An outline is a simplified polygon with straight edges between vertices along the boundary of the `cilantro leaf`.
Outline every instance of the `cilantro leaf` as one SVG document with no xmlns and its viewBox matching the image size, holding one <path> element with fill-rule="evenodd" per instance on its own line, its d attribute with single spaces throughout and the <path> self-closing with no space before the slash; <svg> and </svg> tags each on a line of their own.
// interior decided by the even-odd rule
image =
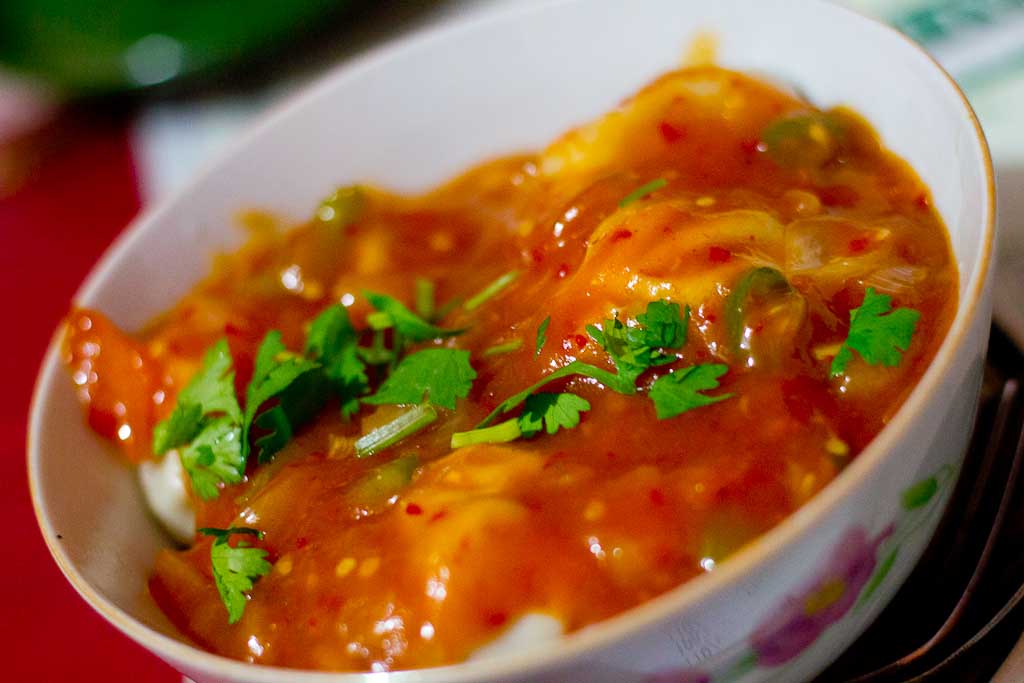
<svg viewBox="0 0 1024 683">
<path fill-rule="evenodd" d="M 874 289 L 868 287 L 861 306 L 850 311 L 850 326 L 848 336 L 831 364 L 830 373 L 832 377 L 842 375 L 851 359 L 855 350 L 869 364 L 891 367 L 898 366 L 902 358 L 901 354 L 907 350 L 921 313 L 915 309 L 901 308 L 893 310 L 890 296 L 877 294 Z"/>
<path fill-rule="evenodd" d="M 687 337 L 687 328 L 690 317 L 690 307 L 686 306 L 681 316 L 679 304 L 670 302 L 666 300 L 657 300 L 649 303 L 645 312 L 636 316 L 642 332 L 638 339 L 651 348 L 659 348 L 678 349 L 685 345 Z"/>
<path fill-rule="evenodd" d="M 208 500 L 216 498 L 219 494 L 219 483 L 234 484 L 242 481 L 245 469 L 245 459 L 241 443 L 241 428 L 237 421 L 226 415 L 207 420 L 200 432 L 179 454 L 182 465 L 189 477 L 194 491 L 201 499 Z"/>
<path fill-rule="evenodd" d="M 290 409 L 285 405 L 286 391 L 302 376 L 321 367 L 317 362 L 289 353 L 281 340 L 281 333 L 274 330 L 267 333 L 257 352 L 252 378 L 246 391 L 246 404 L 242 424 L 242 441 L 243 457 L 247 457 L 249 452 L 249 435 L 260 407 L 272 398 L 280 397 L 279 410 L 272 416 L 263 420 L 257 426 L 271 430 L 271 436 L 265 436 L 257 442 L 259 463 L 265 462 L 289 440 L 298 421 L 291 421 L 289 413 L 306 413 L 315 411 Z M 309 398 L 309 392 L 288 393 L 291 398 Z M 325 392 L 321 391 L 314 401 L 321 406 L 326 399 Z M 287 429 L 278 435 L 277 431 L 288 420 Z"/>
<path fill-rule="evenodd" d="M 415 352 L 402 359 L 388 379 L 383 382 L 376 393 L 363 399 L 363 402 L 375 405 L 386 404 L 418 404 L 426 398 L 434 406 L 455 409 L 456 399 L 467 397 L 473 382 L 477 375 L 470 364 L 468 351 L 442 348 L 431 348 Z"/>
<path fill-rule="evenodd" d="M 611 358 L 619 374 L 625 381 L 635 383 L 636 379 L 648 368 L 652 365 L 650 348 L 642 344 L 634 344 L 628 328 L 617 317 L 611 320 L 605 320 L 602 328 L 592 324 L 585 326 L 589 336 L 600 345 Z"/>
<path fill-rule="evenodd" d="M 175 408 L 169 416 L 155 427 L 153 448 L 155 455 L 161 455 L 168 450 L 184 445 L 195 438 L 203 428 L 204 418 L 213 414 L 222 413 L 236 421 L 242 418 L 234 387 L 233 362 L 226 339 L 220 339 L 205 353 L 201 368 L 177 397 Z"/>
<path fill-rule="evenodd" d="M 537 330 L 535 352 L 534 358 L 539 356 L 547 340 L 546 333 L 551 321 L 551 318 L 549 314 L 540 324 Z"/>
<path fill-rule="evenodd" d="M 686 306 L 684 314 L 680 316 L 680 305 L 663 300 L 649 302 L 645 312 L 637 316 L 637 326 L 626 326 L 617 317 L 603 322 L 603 329 L 593 325 L 587 325 L 588 334 L 609 354 L 619 373 L 625 381 L 634 381 L 649 368 L 673 362 L 675 357 L 659 349 L 677 349 L 685 344 L 687 327 L 691 310 Z"/>
<path fill-rule="evenodd" d="M 223 413 L 236 420 L 241 419 L 241 413 L 235 392 L 234 384 L 233 361 L 226 339 L 220 339 L 205 353 L 202 368 L 179 395 L 178 399 L 179 403 L 196 403 L 202 406 L 204 414 Z"/>
<path fill-rule="evenodd" d="M 269 461 L 270 457 L 282 449 L 295 436 L 291 421 L 281 403 L 261 412 L 254 420 L 253 424 L 263 430 L 263 434 L 255 439 L 254 443 L 257 453 L 257 459 L 260 464 Z"/>
<path fill-rule="evenodd" d="M 247 593 L 252 590 L 255 581 L 271 571 L 272 566 L 266 559 L 267 551 L 252 547 L 245 541 L 238 541 L 236 546 L 231 546 L 228 541 L 232 535 L 250 535 L 262 538 L 262 533 L 254 529 L 242 527 L 232 527 L 228 529 L 201 528 L 200 532 L 215 538 L 211 548 L 211 562 L 214 580 L 221 598 L 227 610 L 229 624 L 233 624 L 241 619 L 247 602 Z"/>
<path fill-rule="evenodd" d="M 406 339 L 416 342 L 420 342 L 438 338 L 455 336 L 465 331 L 464 329 L 447 329 L 436 326 L 421 318 L 396 299 L 387 295 L 364 291 L 363 294 L 377 311 L 386 315 L 396 331 Z"/>
<path fill-rule="evenodd" d="M 305 350 L 307 355 L 320 362 L 335 394 L 340 398 L 342 416 L 347 420 L 359 410 L 359 397 L 369 389 L 369 381 L 366 371 L 366 365 L 359 356 L 358 342 L 359 334 L 352 325 L 347 312 L 343 306 L 335 305 L 328 308 L 315 319 L 308 334 Z"/>
<path fill-rule="evenodd" d="M 183 403 L 179 401 L 170 415 L 154 427 L 153 451 L 155 455 L 159 456 L 192 440 L 202 427 L 203 417 L 202 405 L 197 403 Z"/>
<path fill-rule="evenodd" d="M 346 346 L 357 343 L 359 335 L 352 324 L 346 309 L 339 303 L 326 308 L 311 322 L 304 350 L 307 355 L 318 360 L 329 360 Z"/>
<path fill-rule="evenodd" d="M 540 392 L 530 396 L 525 400 L 523 412 L 518 418 L 520 430 L 524 437 L 529 438 L 540 432 L 542 428 L 549 434 L 555 434 L 560 428 L 567 429 L 575 428 L 579 423 L 581 413 L 590 410 L 590 403 L 576 394 L 565 392 L 560 393 Z"/>
<path fill-rule="evenodd" d="M 681 369 L 659 377 L 653 384 L 649 392 L 650 399 L 654 402 L 658 419 L 675 417 L 691 409 L 712 404 L 730 398 L 732 394 L 709 396 L 699 393 L 719 387 L 718 379 L 728 371 L 728 366 L 724 364 L 702 364 Z"/>
<path fill-rule="evenodd" d="M 344 418 L 349 419 L 359 411 L 359 396 L 365 394 L 369 387 L 369 381 L 366 371 L 366 365 L 359 357 L 356 346 L 344 347 L 326 368 L 326 373 L 341 401 L 341 411 Z"/>
</svg>

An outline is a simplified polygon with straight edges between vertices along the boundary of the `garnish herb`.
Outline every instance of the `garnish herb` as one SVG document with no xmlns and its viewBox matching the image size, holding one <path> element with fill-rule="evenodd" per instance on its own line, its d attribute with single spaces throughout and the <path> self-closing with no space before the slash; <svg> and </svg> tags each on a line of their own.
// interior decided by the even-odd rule
<svg viewBox="0 0 1024 683">
<path fill-rule="evenodd" d="M 636 379 L 649 368 L 673 362 L 676 358 L 662 349 L 680 349 L 685 343 L 690 312 L 688 306 L 681 310 L 679 304 L 660 300 L 650 302 L 645 312 L 637 316 L 637 326 L 626 326 L 617 318 L 605 321 L 602 329 L 594 325 L 587 325 L 589 335 L 601 345 L 611 358 L 616 368 L 616 373 L 576 360 L 549 374 L 534 384 L 500 403 L 476 428 L 488 427 L 499 416 L 512 410 L 545 385 L 555 380 L 575 375 L 593 378 L 618 393 L 632 395 L 636 393 Z"/>
<path fill-rule="evenodd" d="M 514 339 L 510 341 L 489 347 L 482 352 L 482 357 L 488 357 L 513 352 L 519 350 L 523 345 L 523 341 L 520 339 Z"/>
<path fill-rule="evenodd" d="M 530 438 L 543 431 L 553 435 L 560 429 L 570 429 L 576 427 L 580 422 L 581 413 L 590 410 L 590 403 L 578 395 L 566 392 L 559 393 L 543 392 L 529 395 L 525 400 L 523 411 L 519 416 L 490 427 L 454 433 L 451 440 L 451 447 L 455 448 L 484 443 L 502 443 L 521 438 Z"/>
<path fill-rule="evenodd" d="M 239 483 L 244 476 L 245 462 L 241 444 L 242 414 L 235 395 L 233 362 L 226 339 L 221 339 L 206 352 L 201 369 L 180 393 L 175 407 L 170 416 L 155 427 L 153 451 L 158 456 L 173 448 L 181 448 L 179 455 L 183 468 L 189 477 L 194 491 L 203 499 L 208 500 L 219 496 L 219 485 Z"/>
<path fill-rule="evenodd" d="M 869 286 L 861 306 L 850 311 L 850 327 L 848 335 L 831 364 L 830 373 L 832 377 L 840 376 L 853 358 L 854 350 L 869 364 L 891 367 L 898 366 L 902 358 L 901 354 L 907 350 L 921 313 L 915 309 L 901 308 L 893 310 L 891 296 L 878 294 Z"/>
<path fill-rule="evenodd" d="M 233 624 L 241 620 L 247 601 L 247 593 L 252 590 L 255 581 L 271 571 L 272 565 L 265 559 L 267 551 L 252 547 L 245 540 L 239 540 L 234 547 L 228 543 L 232 535 L 253 536 L 259 539 L 263 538 L 263 533 L 255 529 L 244 527 L 231 527 L 227 529 L 207 528 L 199 528 L 199 533 L 215 538 L 211 548 L 211 562 L 214 580 L 221 598 L 227 610 L 229 624 Z"/>
<path fill-rule="evenodd" d="M 338 303 L 327 308 L 313 322 L 308 333 L 305 351 L 307 355 L 320 363 L 331 388 L 340 400 L 342 416 L 348 421 L 359 409 L 359 397 L 368 391 L 369 380 L 366 374 L 366 366 L 359 354 L 359 335 L 352 325 L 346 309 Z"/>
<path fill-rule="evenodd" d="M 439 307 L 437 309 L 433 318 L 434 321 L 441 320 L 462 303 L 462 297 L 455 296 Z"/>
<path fill-rule="evenodd" d="M 423 278 L 416 278 L 415 283 L 415 305 L 416 313 L 423 319 L 427 321 L 434 321 L 435 307 L 435 287 L 433 281 Z"/>
<path fill-rule="evenodd" d="M 645 313 L 637 315 L 637 326 L 626 326 L 617 317 L 603 322 L 603 330 L 594 325 L 587 325 L 587 332 L 610 356 L 618 371 L 622 384 L 633 389 L 621 393 L 635 393 L 635 380 L 649 368 L 670 363 L 677 359 L 673 355 L 664 353 L 660 348 L 677 349 L 685 345 L 690 313 L 689 306 L 685 307 L 681 316 L 679 305 L 662 300 L 650 302 Z"/>
<path fill-rule="evenodd" d="M 366 291 L 362 293 L 378 312 L 386 315 L 386 317 L 371 315 L 371 327 L 379 330 L 392 328 L 406 340 L 414 342 L 421 342 L 433 339 L 455 336 L 465 331 L 464 329 L 446 329 L 433 325 L 414 313 L 396 299 L 387 295 Z"/>
<path fill-rule="evenodd" d="M 438 417 L 437 412 L 434 407 L 428 404 L 422 404 L 413 407 L 402 413 L 393 420 L 371 431 L 358 439 L 354 445 L 356 457 L 363 458 L 371 456 L 393 445 L 432 424 Z"/>
<path fill-rule="evenodd" d="M 454 410 L 457 398 L 466 398 L 476 374 L 469 362 L 469 351 L 441 348 L 428 348 L 410 354 L 401 360 L 390 376 L 384 381 L 375 394 L 362 399 L 364 403 L 375 405 L 388 404 L 417 404 L 425 400 L 436 406 Z"/>
<path fill-rule="evenodd" d="M 466 311 L 472 311 L 479 307 L 484 303 L 498 294 L 516 279 L 519 275 L 519 271 L 511 271 L 504 274 L 488 285 L 478 293 L 467 300 L 464 306 Z"/>
<path fill-rule="evenodd" d="M 703 364 L 684 368 L 659 377 L 650 388 L 649 395 L 655 406 L 657 417 L 663 419 L 675 417 L 691 409 L 708 405 L 730 398 L 733 394 L 724 394 L 713 396 L 708 396 L 700 392 L 719 388 L 718 378 L 728 371 L 728 366 L 724 364 Z"/>
<path fill-rule="evenodd" d="M 254 424 L 268 432 L 256 440 L 258 463 L 265 463 L 290 440 L 293 434 L 292 425 L 301 422 L 308 412 L 318 410 L 326 400 L 326 392 L 321 390 L 316 400 L 311 400 L 307 392 L 297 393 L 288 391 L 301 376 L 321 368 L 320 364 L 288 351 L 282 341 L 280 332 L 274 330 L 267 333 L 257 352 L 252 378 L 246 392 L 246 403 L 242 429 L 242 458 L 247 458 L 249 450 L 249 434 Z M 275 398 L 279 399 L 277 404 L 257 417 L 258 410 L 267 402 Z"/>
<path fill-rule="evenodd" d="M 390 498 L 401 491 L 412 479 L 419 465 L 419 458 L 415 455 L 404 455 L 370 469 L 365 475 L 355 482 L 345 494 L 345 498 L 352 504 L 366 508 L 376 508 L 386 504 Z"/>
<path fill-rule="evenodd" d="M 534 357 L 539 357 L 539 356 L 546 342 L 546 333 L 551 321 L 551 317 L 547 316 L 540 324 L 537 330 Z"/>
<path fill-rule="evenodd" d="M 624 208 L 629 205 L 664 187 L 668 184 L 666 179 L 662 178 L 657 178 L 635 189 L 623 198 L 619 203 L 619 208 Z"/>
</svg>

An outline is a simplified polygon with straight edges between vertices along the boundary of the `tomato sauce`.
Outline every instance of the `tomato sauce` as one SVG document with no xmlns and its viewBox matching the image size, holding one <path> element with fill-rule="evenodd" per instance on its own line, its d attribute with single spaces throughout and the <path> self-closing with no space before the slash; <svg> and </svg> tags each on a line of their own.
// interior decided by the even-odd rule
<svg viewBox="0 0 1024 683">
<path fill-rule="evenodd" d="M 823 112 L 767 83 L 715 67 L 696 67 L 664 75 L 606 117 L 564 135 L 544 151 L 484 163 L 422 197 L 402 197 L 367 188 L 357 217 L 345 227 L 318 218 L 288 230 L 270 214 L 247 215 L 251 238 L 240 252 L 218 258 L 213 273 L 141 334 L 126 336 L 97 312 L 75 311 L 67 327 L 68 363 L 97 432 L 122 444 L 132 460 L 144 459 L 152 430 L 200 364 L 205 348 L 227 337 L 241 396 L 264 333 L 279 329 L 288 348 L 301 348 L 309 321 L 329 304 L 341 302 L 361 329 L 372 309 L 361 292 L 384 292 L 412 306 L 416 277 L 432 281 L 438 302 L 471 297 L 507 271 L 520 277 L 473 311 L 457 306 L 438 324 L 467 332 L 431 344 L 468 350 L 478 376 L 468 397 L 427 429 L 368 459 L 353 457 L 353 442 L 395 409 L 367 405 L 348 423 L 332 404 L 266 465 L 250 464 L 244 482 L 227 488 L 214 501 L 195 501 L 198 527 L 257 527 L 274 568 L 255 583 L 241 620 L 230 625 L 211 574 L 209 537 L 158 556 L 150 587 L 154 597 L 175 623 L 201 646 L 230 657 L 271 665 L 345 671 L 393 670 L 460 662 L 531 611 L 553 616 L 570 632 L 645 602 L 718 564 L 816 495 L 864 448 L 893 415 L 930 362 L 957 308 L 958 276 L 945 229 L 913 169 L 884 149 L 868 125 L 846 109 Z M 590 379 L 576 376 L 551 385 L 580 395 L 592 405 L 578 427 L 524 440 L 451 449 L 451 433 L 472 429 L 501 401 L 575 359 L 612 369 L 608 356 L 585 329 L 617 313 L 626 322 L 658 298 L 690 305 L 689 337 L 674 363 L 645 373 L 636 396 L 621 395 Z M 898 366 L 871 365 L 858 355 L 834 378 L 829 365 L 869 287 L 922 314 Z M 719 391 L 733 397 L 661 420 L 644 394 L 654 379 L 676 367 L 711 362 L 728 364 Z M 761 266 L 777 270 L 792 287 L 785 295 L 753 297 L 744 311 L 741 343 L 729 335 L 729 297 L 745 274 Z M 412 454 L 419 459 L 410 481 L 375 498 L 359 488 L 366 475 Z M 662 186 L 623 206 L 623 198 L 656 178 Z M 548 316 L 547 342 L 536 352 L 536 330 Z M 519 341 L 520 347 L 485 356 L 489 347 Z"/>
</svg>

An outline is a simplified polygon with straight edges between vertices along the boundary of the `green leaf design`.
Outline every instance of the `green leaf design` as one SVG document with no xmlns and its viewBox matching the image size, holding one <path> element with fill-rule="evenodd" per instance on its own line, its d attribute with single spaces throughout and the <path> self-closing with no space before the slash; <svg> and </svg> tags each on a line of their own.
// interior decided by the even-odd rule
<svg viewBox="0 0 1024 683">
<path fill-rule="evenodd" d="M 876 591 L 881 585 L 894 565 L 899 549 L 899 545 L 891 550 L 887 556 L 879 563 L 874 572 L 862 591 L 857 603 L 858 607 L 867 601 Z"/>
<path fill-rule="evenodd" d="M 932 500 L 938 489 L 938 483 L 935 477 L 933 476 L 919 482 L 904 490 L 901 497 L 901 502 L 904 509 L 909 511 L 922 507 Z"/>
</svg>

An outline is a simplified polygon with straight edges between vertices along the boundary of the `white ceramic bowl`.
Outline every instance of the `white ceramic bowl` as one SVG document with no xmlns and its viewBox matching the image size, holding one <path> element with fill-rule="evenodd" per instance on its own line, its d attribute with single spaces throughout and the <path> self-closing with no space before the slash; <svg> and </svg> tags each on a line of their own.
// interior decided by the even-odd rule
<svg viewBox="0 0 1024 683">
<path fill-rule="evenodd" d="M 76 296 L 80 304 L 101 309 L 127 329 L 137 328 L 173 302 L 207 271 L 212 253 L 239 244 L 231 215 L 241 207 L 259 206 L 302 218 L 334 185 L 364 180 L 403 190 L 422 190 L 487 157 L 542 145 L 569 127 L 597 116 L 661 72 L 676 67 L 691 37 L 704 29 L 719 37 L 721 63 L 795 84 L 819 105 L 850 104 L 873 122 L 888 146 L 910 162 L 930 187 L 950 231 L 961 277 L 959 309 L 947 338 L 919 385 L 889 425 L 843 474 L 803 509 L 710 573 L 615 618 L 508 656 L 391 676 L 395 682 L 544 681 L 645 682 L 653 672 L 674 671 L 674 681 L 804 680 L 823 668 L 869 624 L 905 578 L 929 539 L 957 474 L 973 418 L 990 318 L 990 260 L 994 229 L 992 169 L 983 136 L 963 95 L 933 61 L 898 33 L 839 7 L 807 1 L 577 0 L 522 8 L 414 37 L 347 65 L 272 114 L 183 190 L 145 214 L 105 256 Z M 334 675 L 255 667 L 195 649 L 168 623 L 147 594 L 146 582 L 156 551 L 170 542 L 147 514 L 135 478 L 87 428 L 54 346 L 47 357 L 37 385 L 29 434 L 29 473 L 40 526 L 57 562 L 81 596 L 123 632 L 197 681 L 334 683 L 379 680 L 378 675 Z"/>
</svg>

